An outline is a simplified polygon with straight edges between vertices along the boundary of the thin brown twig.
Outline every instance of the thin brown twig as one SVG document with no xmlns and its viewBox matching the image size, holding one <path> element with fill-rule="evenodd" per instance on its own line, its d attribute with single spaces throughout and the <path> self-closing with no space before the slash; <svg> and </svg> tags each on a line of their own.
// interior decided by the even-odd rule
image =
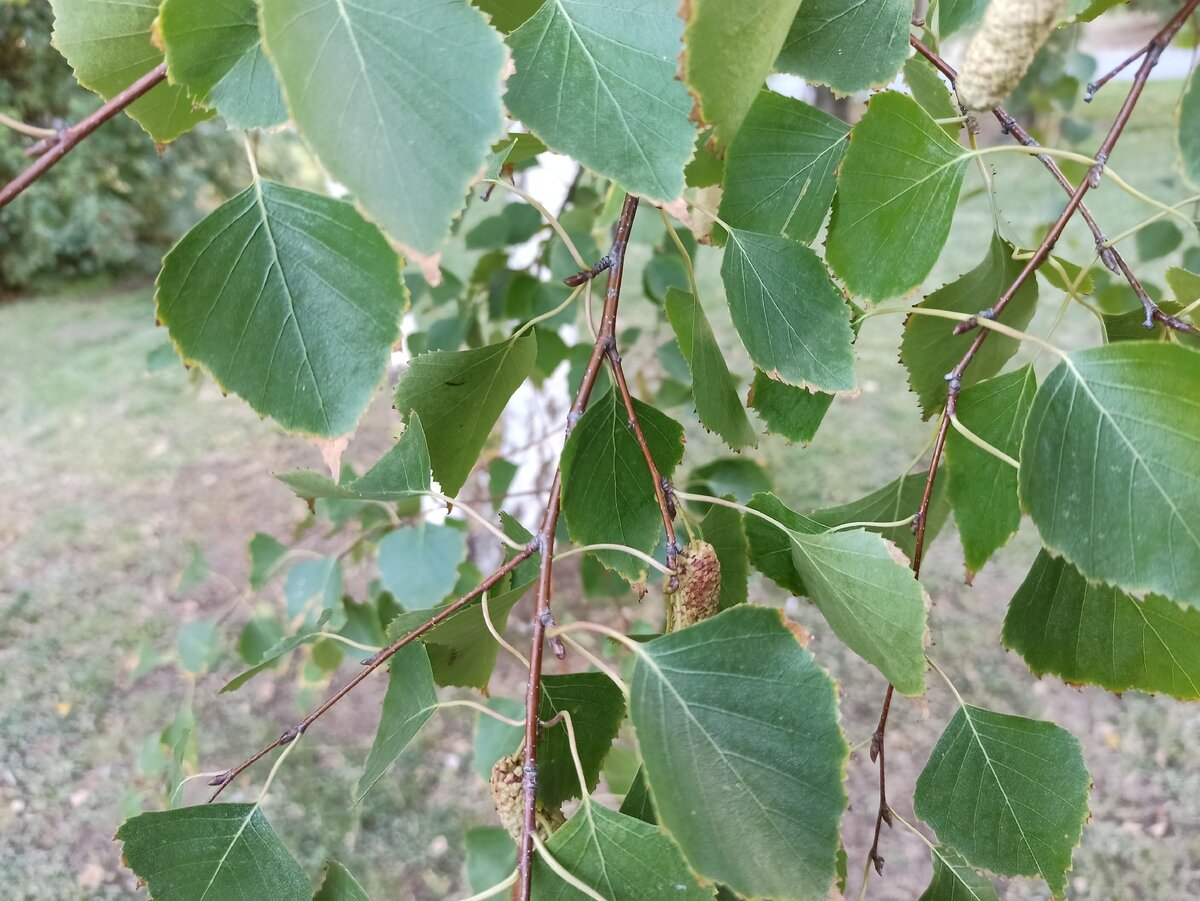
<svg viewBox="0 0 1200 901">
<path fill-rule="evenodd" d="M 1200 3 L 1200 0 L 1189 0 L 1150 42 L 1126 99 L 1095 156 L 1096 162 L 1084 180 L 1070 192 L 1070 197 L 1064 209 L 1026 265 L 993 307 L 984 312 L 990 318 L 998 317 L 1021 286 L 1047 258 L 1071 218 L 1081 207 L 1083 198 L 1089 189 L 1098 186 L 1104 166 L 1121 135 L 1153 69 L 1165 47 Z M 916 519 L 917 532 L 912 565 L 914 575 L 919 575 L 923 554 L 929 506 L 952 415 L 955 411 L 964 373 L 991 330 L 982 329 L 956 366 L 947 374 L 948 394 L 930 461 L 921 506 Z M 882 823 L 892 823 L 891 810 L 886 798 L 885 738 L 894 685 L 888 684 L 879 722 L 871 743 L 871 759 L 879 763 L 880 805 L 877 813 L 873 842 L 867 858 L 881 875 L 885 859 L 878 853 Z M 914 39 L 913 46 L 953 80 L 953 70 Z M 963 323 L 953 331 L 960 334 Z"/>
<path fill-rule="evenodd" d="M 50 169 L 79 143 L 105 122 L 166 79 L 166 64 L 162 63 L 147 73 L 81 121 L 65 129 L 61 133 L 38 159 L 0 190 L 0 208 L 4 207 Z"/>
</svg>

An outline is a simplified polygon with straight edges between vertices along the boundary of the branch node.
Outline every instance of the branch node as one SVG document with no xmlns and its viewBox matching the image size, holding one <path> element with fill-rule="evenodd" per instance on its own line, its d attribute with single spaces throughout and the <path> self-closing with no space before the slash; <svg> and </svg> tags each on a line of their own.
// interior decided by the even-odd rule
<svg viewBox="0 0 1200 901">
<path fill-rule="evenodd" d="M 661 486 L 663 490 L 666 501 L 668 513 L 673 521 L 677 513 L 677 501 L 673 484 L 665 475 L 661 480 Z M 672 546 L 678 553 L 678 546 L 676 542 L 672 542 Z"/>
<path fill-rule="evenodd" d="M 233 770 L 228 770 L 210 779 L 207 783 L 207 785 L 215 787 L 224 787 L 234 776 Z"/>
<path fill-rule="evenodd" d="M 563 279 L 564 284 L 570 287 L 578 287 L 596 278 L 599 274 L 612 267 L 615 260 L 613 252 L 611 250 L 603 256 L 589 269 L 580 271 Z"/>
</svg>

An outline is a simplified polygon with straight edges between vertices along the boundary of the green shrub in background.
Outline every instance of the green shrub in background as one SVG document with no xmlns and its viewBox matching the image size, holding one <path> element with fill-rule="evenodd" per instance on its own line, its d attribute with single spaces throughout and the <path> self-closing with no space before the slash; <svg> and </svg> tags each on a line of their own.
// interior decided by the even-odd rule
<svg viewBox="0 0 1200 901">
<path fill-rule="evenodd" d="M 86 275 L 140 275 L 154 272 L 164 250 L 207 211 L 232 194 L 244 179 L 236 170 L 245 166 L 240 140 L 226 134 L 223 124 L 208 123 L 159 154 L 134 121 L 118 116 L 90 138 L 85 152 L 68 155 L 57 167 L 55 179 L 38 182 L 29 189 L 22 202 L 0 210 L 0 290 L 10 291 L 29 287 L 40 281 Z M 98 106 L 98 98 L 76 85 L 69 66 L 49 42 L 53 19 L 50 4 L 40 0 L 0 3 L 0 112 L 39 127 L 58 128 L 86 116 Z M 0 128 L 0 184 L 13 178 L 31 162 L 24 154 L 33 140 Z"/>
</svg>

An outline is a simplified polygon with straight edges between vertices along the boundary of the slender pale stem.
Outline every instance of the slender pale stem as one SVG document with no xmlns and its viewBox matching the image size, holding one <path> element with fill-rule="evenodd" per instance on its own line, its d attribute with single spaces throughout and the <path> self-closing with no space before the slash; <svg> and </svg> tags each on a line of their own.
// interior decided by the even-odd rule
<svg viewBox="0 0 1200 901">
<path fill-rule="evenodd" d="M 469 708 L 488 716 L 507 725 L 520 728 L 524 726 L 524 720 L 518 720 L 504 716 L 483 704 L 467 699 L 440 700 L 437 705 L 438 709 L 457 707 Z"/>
<path fill-rule="evenodd" d="M 851 522 L 837 525 L 830 527 L 827 531 L 832 533 L 856 529 L 877 529 L 894 528 L 909 525 L 913 523 L 913 517 L 910 516 L 900 520 L 889 522 Z"/>
<path fill-rule="evenodd" d="M 668 213 L 659 206 L 658 211 L 671 238 L 682 258 L 687 275 L 690 291 L 698 304 L 700 297 L 694 270 L 693 262 L 674 226 Z"/>
<path fill-rule="evenodd" d="M 370 653 L 378 653 L 382 648 L 369 645 L 355 641 L 337 633 L 331 632 L 318 632 L 312 637 L 317 638 L 322 638 L 338 642 L 354 648 L 360 650 Z"/>
<path fill-rule="evenodd" d="M 32 138 L 41 139 L 55 138 L 59 133 L 53 129 L 39 127 L 30 125 L 19 120 L 0 113 L 0 125 Z"/>
<path fill-rule="evenodd" d="M 534 317 L 526 322 L 513 334 L 512 339 L 518 338 L 525 334 L 538 324 L 542 322 L 553 318 L 568 308 L 584 290 L 588 282 L 584 285 L 578 286 L 572 291 L 563 302 L 551 310 Z"/>
<path fill-rule="evenodd" d="M 618 687 L 627 700 L 630 695 L 630 689 L 613 668 L 599 658 L 582 644 L 569 635 L 563 634 L 560 637 L 578 653 L 586 659 L 601 672 L 610 678 Z"/>
<path fill-rule="evenodd" d="M 1160 211 L 1128 229 L 1119 233 L 1101 244 L 1102 247 L 1111 247 L 1125 240 L 1158 221 L 1166 217 L 1169 213 Z M 1170 206 L 1177 209 L 1200 201 L 1200 194 L 1194 194 Z"/>
<path fill-rule="evenodd" d="M 483 183 L 496 185 L 522 198 L 537 210 L 560 237 L 574 261 L 582 269 L 587 269 L 589 264 L 585 262 L 574 243 L 555 215 L 531 194 L 511 183 L 501 179 L 482 179 Z"/>
<path fill-rule="evenodd" d="M 1019 462 L 973 432 L 960 421 L 956 414 L 950 414 L 950 421 L 953 427 L 966 439 L 989 454 L 1014 468 L 1019 470 L 1020 466 Z"/>
<path fill-rule="evenodd" d="M 642 561 L 652 568 L 665 575 L 674 575 L 674 571 L 651 556 L 637 549 L 619 544 L 605 543 L 598 543 L 573 548 L 557 553 L 554 559 L 556 561 L 589 552 L 603 550 L 609 550 L 628 554 Z"/>
<path fill-rule="evenodd" d="M 482 595 L 481 608 L 486 627 L 496 642 L 525 667 L 529 667 L 529 661 L 523 654 L 507 641 L 493 623 L 490 613 L 490 592 L 486 592 Z"/>
<path fill-rule="evenodd" d="M 531 835 L 533 844 L 541 858 L 558 877 L 594 901 L 609 901 L 604 897 L 581 881 L 567 870 L 552 856 L 536 833 Z"/>
<path fill-rule="evenodd" d="M 583 621 L 579 621 L 560 625 L 547 630 L 547 636 L 562 636 L 570 632 L 579 631 L 590 632 L 607 637 L 623 645 L 629 650 L 639 655 L 645 654 L 644 650 L 638 643 L 619 631 L 601 624 Z"/>
<path fill-rule="evenodd" d="M 515 884 L 519 876 L 519 871 L 515 869 L 508 878 L 503 881 L 480 892 L 463 899 L 461 901 L 485 901 L 490 898 L 496 897 Z"/>
<path fill-rule="evenodd" d="M 433 490 L 423 492 L 426 496 L 461 510 L 490 532 L 508 547 L 514 550 L 523 550 L 525 545 L 513 539 L 481 513 L 469 505 Z"/>
<path fill-rule="evenodd" d="M 953 311 L 917 306 L 881 308 L 865 311 L 860 317 L 862 319 L 871 318 L 878 315 L 897 314 L 914 314 L 965 322 L 970 321 L 975 322 L 980 326 L 1016 339 L 1034 344 L 1062 358 L 1067 356 L 1065 351 L 1042 339 L 994 320 Z"/>
</svg>

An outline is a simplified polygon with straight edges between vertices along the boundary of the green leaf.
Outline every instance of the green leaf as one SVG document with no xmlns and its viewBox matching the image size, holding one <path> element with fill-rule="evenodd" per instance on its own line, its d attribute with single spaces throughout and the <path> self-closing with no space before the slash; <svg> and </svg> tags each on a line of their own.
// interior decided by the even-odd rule
<svg viewBox="0 0 1200 901">
<path fill-rule="evenodd" d="M 257 532 L 249 543 L 250 569 L 249 584 L 254 591 L 262 590 L 288 554 L 288 548 L 268 534 Z"/>
<path fill-rule="evenodd" d="M 740 502 L 748 501 L 754 494 L 772 490 L 771 479 L 761 465 L 747 456 L 716 458 L 693 470 L 687 480 L 687 491 L 721 497 L 728 495 Z M 707 510 L 709 506 L 701 502 L 693 502 L 698 510 Z"/>
<path fill-rule="evenodd" d="M 473 769 L 484 781 L 489 780 L 493 767 L 500 758 L 512 753 L 521 746 L 524 731 L 522 726 L 512 726 L 493 717 L 482 714 L 477 717 L 476 732 L 473 749 Z M 499 697 L 487 698 L 486 706 L 509 719 L 523 720 L 525 713 L 524 703 L 514 699 Z"/>
<path fill-rule="evenodd" d="M 1081 573 L 1062 558 L 1053 558 L 1043 549 L 1009 606 L 1002 635 L 1005 646 L 1021 654 L 1035 675 L 1051 673 L 1072 684 L 1097 684 L 1114 693 L 1134 689 L 1150 693 L 1161 692 L 1182 700 L 1200 700 L 1200 611 L 1183 607 L 1152 593 L 1142 602 L 1114 587 L 1087 581 Z"/>
<path fill-rule="evenodd" d="M 319 611 L 333 610 L 341 599 L 343 584 L 343 569 L 338 559 L 331 557 L 302 560 L 294 565 L 289 572 L 285 585 L 288 617 L 293 618 L 304 615 L 306 623 L 315 621 Z"/>
<path fill-rule="evenodd" d="M 1166 271 L 1165 278 L 1174 295 L 1176 302 L 1180 304 L 1187 305 L 1200 298 L 1200 274 L 1195 273 L 1179 267 L 1171 267 Z"/>
<path fill-rule="evenodd" d="M 329 860 L 326 865 L 323 880 L 320 888 L 313 897 L 313 901 L 370 901 L 369 897 L 364 888 L 342 864 L 335 860 Z"/>
<path fill-rule="evenodd" d="M 545 0 L 471 0 L 472 4 L 488 15 L 491 23 L 496 29 L 505 34 L 514 30 L 531 17 Z"/>
<path fill-rule="evenodd" d="M 982 18 L 988 0 L 940 0 L 937 7 L 939 39 L 944 40 L 955 32 L 963 28 L 976 25 Z"/>
<path fill-rule="evenodd" d="M 793 560 L 791 541 L 787 534 L 757 516 L 749 515 L 744 518 L 744 526 L 747 535 L 750 563 L 764 575 L 795 596 L 807 595 L 807 590 Z M 747 506 L 771 517 L 789 529 L 818 532 L 821 528 L 820 524 L 790 509 L 772 494 L 764 492 L 756 495 L 748 502 Z"/>
<path fill-rule="evenodd" d="M 713 897 L 713 891 L 699 888 L 675 845 L 653 825 L 593 803 L 586 803 L 546 843 L 551 856 L 575 877 L 610 901 L 696 901 Z M 558 877 L 539 856 L 535 859 L 533 875 L 534 894 L 541 901 L 572 901 L 589 897 Z"/>
<path fill-rule="evenodd" d="M 268 898 L 280 901 L 308 901 L 311 895 L 308 879 L 276 835 L 257 804 L 210 804 L 142 814 L 123 822 L 115 838 L 124 843 L 122 860 L 149 888 L 150 896 L 158 901 L 201 901 L 205 898 Z"/>
<path fill-rule="evenodd" d="M 1076 738 L 1052 723 L 1007 715 L 963 704 L 945 729 L 917 782 L 913 810 L 935 830 L 939 840 L 972 863 L 1003 875 L 1040 875 L 1057 895 L 1062 892 L 1074 849 L 1087 816 L 1090 781 Z"/>
<path fill-rule="evenodd" d="M 1181 168 L 1185 180 L 1194 188 L 1200 188 L 1200 80 L 1194 68 L 1178 104 L 1176 115 L 1178 123 L 1177 137 Z"/>
<path fill-rule="evenodd" d="M 516 71 L 507 84 L 506 103 L 510 112 L 553 149 L 569 155 L 602 176 L 618 181 L 626 190 L 662 200 L 674 199 L 684 190 L 683 168 L 693 155 L 695 129 L 688 117 L 693 103 L 676 76 L 682 26 L 674 0 L 619 0 L 598 4 L 577 0 L 549 0 L 508 38 Z"/>
<path fill-rule="evenodd" d="M 1053 370 L 1035 396 L 1023 437 L 1019 489 L 1022 507 L 1030 513 L 1047 548 L 1067 558 L 1091 580 L 1101 580 L 1138 595 L 1151 591 L 1200 608 L 1200 437 L 1200 354 L 1177 345 L 1147 342 L 1123 342 L 1070 354 Z"/>
<path fill-rule="evenodd" d="M 943 846 L 932 846 L 931 851 L 933 866 L 933 876 L 930 884 L 918 901 L 999 901 L 997 893 L 988 878 L 972 867 L 955 852 Z"/>
<path fill-rule="evenodd" d="M 616 391 L 611 390 L 591 405 L 569 435 L 561 459 L 563 479 L 562 508 L 571 539 L 579 544 L 616 543 L 647 552 L 654 550 L 664 529 L 650 472 L 629 422 L 626 410 Z M 683 430 L 677 423 L 652 407 L 634 399 L 634 407 L 654 461 L 662 477 L 669 479 L 683 456 Z M 645 563 L 620 551 L 597 551 L 596 558 L 631 581 L 645 579 Z"/>
<path fill-rule="evenodd" d="M 746 602 L 748 598 L 748 582 L 749 574 L 747 538 L 741 515 L 737 510 L 713 503 L 698 527 L 702 538 L 714 547 L 720 566 L 719 608 L 724 609 Z"/>
<path fill-rule="evenodd" d="M 919 511 L 927 480 L 926 471 L 902 476 L 861 498 L 843 505 L 819 509 L 811 514 L 812 521 L 828 527 L 842 526 L 857 522 L 893 522 L 913 516 Z M 926 548 L 947 520 L 950 510 L 946 497 L 944 480 L 935 479 L 927 513 L 926 534 Z M 901 525 L 892 527 L 864 527 L 893 543 L 910 559 L 915 553 L 916 536 L 908 521 Z"/>
<path fill-rule="evenodd" d="M 455 587 L 457 566 L 466 558 L 467 549 L 464 534 L 460 529 L 445 525 L 422 522 L 391 531 L 380 541 L 378 562 L 382 584 L 401 604 L 410 609 L 427 610 L 442 601 Z"/>
<path fill-rule="evenodd" d="M 512 395 L 531 373 L 536 359 L 536 338 L 530 333 L 519 338 L 464 351 L 438 351 L 417 356 L 399 379 L 395 396 L 395 408 L 407 417 L 410 412 L 418 413 L 424 429 L 434 474 L 446 495 L 454 496 L 463 486 L 501 413 Z"/>
<path fill-rule="evenodd" d="M 701 423 L 718 434 L 731 449 L 736 450 L 757 445 L 757 437 L 737 393 L 736 384 L 702 307 L 693 295 L 671 287 L 666 292 L 665 309 L 668 320 L 675 333 L 681 353 L 688 364 L 692 377 L 692 391 Z"/>
<path fill-rule="evenodd" d="M 771 377 L 793 385 L 831 392 L 849 391 L 855 388 L 853 342 L 848 305 L 830 279 L 823 263 L 809 247 L 784 236 L 762 235 L 734 229 L 730 231 L 721 273 L 735 327 L 755 365 Z"/>
<path fill-rule="evenodd" d="M 786 898 L 824 898 L 834 878 L 840 819 L 847 805 L 843 779 L 849 752 L 839 724 L 835 684 L 800 644 L 778 611 L 741 604 L 689 628 L 651 640 L 640 648 L 631 685 L 630 713 L 660 821 L 680 847 L 691 869 L 744 895 Z"/>
<path fill-rule="evenodd" d="M 535 207 L 527 203 L 512 202 L 504 204 L 497 213 L 482 220 L 467 232 L 464 243 L 468 249 L 479 249 L 502 248 L 530 240 L 543 226 L 541 215 Z"/>
<path fill-rule="evenodd" d="M 285 637 L 282 626 L 274 617 L 256 617 L 247 622 L 239 636 L 238 649 L 239 655 L 245 663 L 256 664 L 280 641 Z"/>
<path fill-rule="evenodd" d="M 975 331 L 953 336 L 954 322 L 940 317 L 912 314 L 906 319 L 900 352 L 901 361 L 908 371 L 909 386 L 917 394 L 924 418 L 928 418 L 944 407 L 948 391 L 945 375 L 958 363 L 977 336 Z M 929 295 L 916 306 L 923 308 L 946 310 L 973 315 L 991 306 L 1012 283 L 1025 264 L 1012 259 L 1011 246 L 995 236 L 984 260 L 973 270 Z M 979 349 L 962 378 L 964 388 L 996 375 L 1019 348 L 1019 340 L 1000 334 L 992 334 Z M 1028 278 L 1005 309 L 1002 321 L 1013 328 L 1024 329 L 1032 318 L 1037 302 L 1037 281 Z"/>
<path fill-rule="evenodd" d="M 271 416 L 287 429 L 336 437 L 352 430 L 383 377 L 398 330 L 398 320 L 404 300 L 397 258 L 383 236 L 347 204 L 266 181 L 257 181 L 195 226 L 167 255 L 157 283 L 157 313 L 183 358 L 203 364 L 225 388 L 240 395 L 260 414 Z"/>
<path fill-rule="evenodd" d="M 947 435 L 945 453 L 949 485 L 948 490 L 963 547 L 965 563 L 970 573 L 978 572 L 995 551 L 1004 545 L 1020 526 L 1021 514 L 1017 493 L 1017 470 L 973 443 L 952 427 Z M 1020 457 L 1022 432 L 1036 391 L 1036 378 L 1031 365 L 972 386 L 963 391 L 958 399 L 957 418 L 973 433 L 1014 459 Z"/>
<path fill-rule="evenodd" d="M 1178 248 L 1184 239 L 1183 233 L 1175 222 L 1169 219 L 1163 219 L 1151 223 L 1140 229 L 1135 236 L 1135 243 L 1140 260 L 1149 261 L 1166 256 Z"/>
<path fill-rule="evenodd" d="M 499 89 L 506 56 L 499 36 L 465 0 L 297 0 L 262 0 L 263 38 L 282 84 L 293 120 L 326 169 L 355 195 L 356 199 L 388 233 L 405 245 L 429 254 L 436 250 L 462 206 L 468 183 L 480 173 L 492 143 L 504 129 Z"/>
<path fill-rule="evenodd" d="M 194 674 L 202 674 L 208 671 L 217 660 L 220 654 L 218 639 L 217 622 L 210 620 L 202 620 L 186 623 L 180 628 L 177 638 L 177 644 L 181 666 L 188 672 Z"/>
<path fill-rule="evenodd" d="M 684 79 L 697 99 L 701 121 L 715 125 L 715 141 L 726 146 L 739 129 L 771 70 L 800 4 L 800 0 L 744 0 L 735 4 L 722 0 L 692 0 L 680 9 L 685 21 Z"/>
<path fill-rule="evenodd" d="M 414 412 L 410 417 L 405 431 L 389 451 L 364 475 L 346 484 L 340 485 L 316 472 L 301 470 L 276 476 L 300 497 L 310 500 L 324 498 L 394 502 L 431 491 L 431 464 L 425 436 L 418 417 Z"/>
<path fill-rule="evenodd" d="M 804 0 L 791 26 L 776 64 L 779 70 L 799 75 L 808 81 L 829 86 L 839 93 L 847 94 L 888 83 L 899 70 L 908 53 L 908 40 L 913 9 L 911 0 Z"/>
<path fill-rule="evenodd" d="M 516 868 L 517 848 L 507 830 L 502 827 L 475 827 L 466 832 L 466 865 L 468 884 L 473 892 L 479 893 L 499 884 L 509 877 Z"/>
<path fill-rule="evenodd" d="M 914 55 L 905 62 L 903 70 L 905 82 L 914 99 L 932 119 L 950 119 L 961 115 L 948 84 L 933 66 L 920 55 Z M 945 123 L 942 127 L 952 139 L 956 138 L 962 123 Z"/>
<path fill-rule="evenodd" d="M 620 813 L 630 816 L 650 824 L 657 824 L 657 818 L 652 799 L 645 781 L 644 770 L 640 766 L 620 806 Z"/>
<path fill-rule="evenodd" d="M 427 652 L 422 644 L 414 642 L 401 648 L 389 660 L 389 681 L 383 704 L 379 726 L 355 794 L 355 803 L 379 780 L 437 708 L 436 690 Z"/>
<path fill-rule="evenodd" d="M 909 96 L 889 91 L 874 95 L 863 118 L 852 129 L 849 149 L 840 170 L 827 243 L 827 260 L 852 294 L 877 301 L 904 294 L 920 284 L 931 271 L 946 241 L 969 157 Z"/>
<path fill-rule="evenodd" d="M 71 65 L 80 84 L 108 101 L 163 62 L 163 55 L 154 45 L 150 33 L 159 8 L 158 0 L 51 0 L 55 18 L 53 43 Z M 158 143 L 170 142 L 213 114 L 211 110 L 195 109 L 183 87 L 159 84 L 124 110 Z"/>
<path fill-rule="evenodd" d="M 895 546 L 875 534 L 860 530 L 814 534 L 790 532 L 793 562 L 810 596 L 837 637 L 866 661 L 877 667 L 902 694 L 919 697 L 925 690 L 925 652 L 928 596 Z"/>
<path fill-rule="evenodd" d="M 258 21 L 258 8 L 254 0 L 227 0 L 218 4 L 207 0 L 163 0 L 159 21 L 170 81 L 183 86 L 198 103 L 216 108 L 232 128 L 266 128 L 286 122 L 288 115 L 274 71 L 263 50 Z"/>
<path fill-rule="evenodd" d="M 618 732 L 625 713 L 625 701 L 620 689 L 603 673 L 586 672 L 573 674 L 547 676 L 543 678 L 538 717 L 545 723 L 563 711 L 569 712 L 573 720 L 578 749 L 589 793 L 596 787 L 604 760 Z M 555 808 L 568 799 L 581 797 L 579 780 L 571 754 L 565 721 L 544 729 L 538 748 L 538 801 Z"/>
<path fill-rule="evenodd" d="M 784 384 L 769 377 L 757 368 L 746 403 L 762 417 L 770 432 L 781 436 L 792 442 L 808 443 L 813 440 L 835 395 Z"/>
<path fill-rule="evenodd" d="M 303 644 L 317 640 L 322 634 L 321 630 L 308 632 L 282 638 L 262 653 L 257 663 L 229 681 L 217 693 L 227 693 L 237 690 L 258 674 L 273 667 L 281 657 Z M 317 622 L 318 629 L 330 618 L 333 610 L 325 609 Z"/>
<path fill-rule="evenodd" d="M 815 239 L 833 200 L 836 170 L 848 147 L 849 125 L 802 102 L 768 91 L 760 92 L 728 150 L 719 216 L 731 227 L 766 234 L 782 234 L 807 244 Z"/>
</svg>

